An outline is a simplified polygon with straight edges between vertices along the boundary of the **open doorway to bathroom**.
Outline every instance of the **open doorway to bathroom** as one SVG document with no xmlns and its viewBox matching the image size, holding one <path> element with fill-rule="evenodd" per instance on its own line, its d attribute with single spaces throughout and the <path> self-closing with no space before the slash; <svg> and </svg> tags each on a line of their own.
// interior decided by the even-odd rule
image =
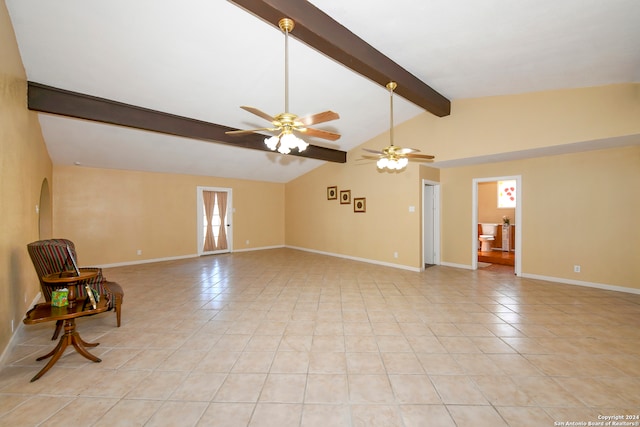
<svg viewBox="0 0 640 427">
<path fill-rule="evenodd" d="M 505 176 L 503 177 L 481 178 L 473 179 L 473 234 L 472 238 L 473 256 L 472 268 L 510 270 L 517 275 L 521 275 L 521 232 L 522 228 L 521 213 L 522 193 L 520 176 Z"/>
</svg>

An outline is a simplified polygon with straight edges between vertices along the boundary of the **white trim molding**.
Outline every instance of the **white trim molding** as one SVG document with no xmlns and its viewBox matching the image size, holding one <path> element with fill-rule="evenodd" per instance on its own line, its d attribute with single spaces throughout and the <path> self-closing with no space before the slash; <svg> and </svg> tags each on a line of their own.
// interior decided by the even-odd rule
<svg viewBox="0 0 640 427">
<path fill-rule="evenodd" d="M 474 270 L 474 269 L 472 265 L 461 264 L 445 262 L 441 262 L 441 264 L 439 265 L 450 267 L 464 269 L 470 270 Z"/>
<path fill-rule="evenodd" d="M 199 256 L 198 254 L 192 254 L 188 255 L 171 257 L 158 258 L 142 260 L 121 262 L 120 263 L 116 263 L 96 265 L 90 267 L 107 268 L 125 266 L 141 264 L 153 263 L 157 262 L 168 261 L 191 258 L 195 258 Z M 86 265 L 81 267 L 87 267 Z"/>
<path fill-rule="evenodd" d="M 192 254 L 180 256 L 158 258 L 150 259 L 107 264 L 97 265 L 91 267 L 107 268 L 134 265 L 151 263 L 184 259 L 192 258 L 196 258 L 202 256 L 218 255 L 222 255 L 230 253 L 243 252 L 247 252 L 260 250 L 273 249 L 284 248 L 284 245 L 276 245 L 274 246 L 270 246 L 251 248 L 236 250 L 231 251 L 233 252 L 228 252 L 217 254 L 205 254 L 201 255 L 197 254 Z"/>
<path fill-rule="evenodd" d="M 629 293 L 636 294 L 640 294 L 640 289 L 599 283 L 582 281 L 571 279 L 561 278 L 525 273 L 520 277 L 546 281 L 579 286 L 595 288 L 606 290 Z"/>
<path fill-rule="evenodd" d="M 0 367 L 4 367 L 7 361 L 6 358 L 12 351 L 16 344 L 16 340 L 19 335 L 23 332 L 25 325 L 23 322 L 19 322 L 17 326 L 14 330 L 4 350 L 0 355 Z M 42 293 L 38 292 L 28 307 L 33 307 L 38 303 L 42 301 Z"/>
<path fill-rule="evenodd" d="M 243 252 L 248 252 L 261 250 L 278 249 L 286 247 L 283 245 L 274 245 L 276 246 L 271 246 L 257 247 L 242 249 L 236 249 L 232 252 L 236 253 Z"/>
<path fill-rule="evenodd" d="M 286 245 L 287 248 L 309 252 L 335 257 L 373 264 L 395 268 L 416 272 L 420 272 L 423 271 L 419 268 L 405 265 L 397 264 L 357 257 L 340 254 L 321 251 L 300 247 Z"/>
</svg>

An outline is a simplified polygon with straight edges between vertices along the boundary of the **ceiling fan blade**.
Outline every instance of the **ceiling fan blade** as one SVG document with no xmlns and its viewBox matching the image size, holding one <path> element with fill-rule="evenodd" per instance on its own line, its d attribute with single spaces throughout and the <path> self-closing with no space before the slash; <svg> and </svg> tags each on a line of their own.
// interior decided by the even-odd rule
<svg viewBox="0 0 640 427">
<path fill-rule="evenodd" d="M 396 151 L 399 153 L 404 154 L 408 154 L 413 153 L 420 152 L 420 150 L 412 148 L 402 148 Z"/>
<path fill-rule="evenodd" d="M 308 126 L 325 122 L 334 120 L 339 119 L 339 114 L 329 110 L 327 111 L 307 116 L 297 119 L 297 121 L 301 122 L 303 125 Z"/>
<path fill-rule="evenodd" d="M 408 153 L 410 154 L 404 154 L 404 157 L 408 158 L 421 159 L 425 159 L 430 160 L 435 158 L 435 156 L 431 155 L 418 154 L 414 154 Z"/>
<path fill-rule="evenodd" d="M 380 156 L 362 155 L 360 159 L 363 160 L 377 160 L 381 158 L 381 156 Z"/>
<path fill-rule="evenodd" d="M 269 131 L 273 132 L 275 130 L 271 128 L 260 128 L 258 129 L 244 130 L 226 131 L 225 134 L 232 135 L 239 135 L 252 133 L 256 133 L 262 131 Z"/>
<path fill-rule="evenodd" d="M 363 150 L 368 152 L 377 154 L 381 155 L 384 154 L 382 151 L 376 150 L 365 148 L 363 148 Z"/>
<path fill-rule="evenodd" d="M 334 141 L 338 140 L 342 136 L 336 133 L 317 129 L 311 128 L 303 128 L 298 130 L 305 134 L 310 136 L 329 140 Z"/>
<path fill-rule="evenodd" d="M 246 106 L 239 107 L 245 110 L 262 118 L 271 122 L 275 121 L 275 118 L 269 115 L 254 107 Z"/>
</svg>

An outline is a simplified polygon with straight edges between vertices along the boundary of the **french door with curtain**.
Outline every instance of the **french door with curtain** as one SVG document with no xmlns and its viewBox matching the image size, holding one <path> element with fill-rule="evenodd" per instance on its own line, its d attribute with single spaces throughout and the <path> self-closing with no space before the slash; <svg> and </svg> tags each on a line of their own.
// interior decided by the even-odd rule
<svg viewBox="0 0 640 427">
<path fill-rule="evenodd" d="M 232 192 L 231 188 L 197 187 L 198 198 L 197 220 L 198 228 L 198 255 L 204 255 L 231 252 L 231 248 Z"/>
</svg>

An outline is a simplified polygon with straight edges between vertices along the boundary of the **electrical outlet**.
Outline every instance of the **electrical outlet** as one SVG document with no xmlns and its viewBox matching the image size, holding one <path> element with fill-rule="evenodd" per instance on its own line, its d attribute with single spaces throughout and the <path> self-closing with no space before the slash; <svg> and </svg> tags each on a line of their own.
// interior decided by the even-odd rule
<svg viewBox="0 0 640 427">
<path fill-rule="evenodd" d="M 249 245 L 250 243 L 250 241 L 248 240 L 246 240 L 246 245 Z"/>
<path fill-rule="evenodd" d="M 579 265 L 574 265 L 574 272 L 576 273 L 580 273 L 581 271 L 581 266 Z"/>
<path fill-rule="evenodd" d="M 142 250 L 140 249 L 137 250 L 137 255 L 141 255 L 142 254 Z"/>
<path fill-rule="evenodd" d="M 394 258 L 398 258 L 398 252 L 394 252 L 393 256 L 394 254 Z"/>
</svg>

